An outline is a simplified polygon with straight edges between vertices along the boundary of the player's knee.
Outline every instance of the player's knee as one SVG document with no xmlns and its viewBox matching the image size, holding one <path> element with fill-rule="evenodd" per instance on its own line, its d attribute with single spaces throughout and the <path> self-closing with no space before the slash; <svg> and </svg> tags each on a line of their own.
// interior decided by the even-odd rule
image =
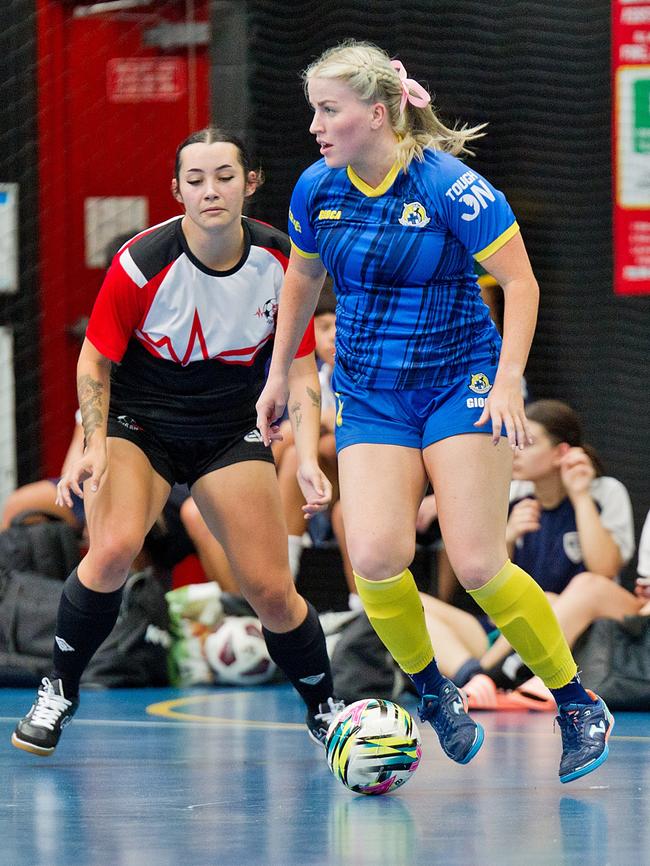
<svg viewBox="0 0 650 866">
<path fill-rule="evenodd" d="M 569 583 L 565 592 L 571 591 L 579 594 L 581 598 L 588 599 L 592 599 L 596 596 L 600 597 L 606 594 L 611 587 L 612 582 L 609 578 L 593 572 L 585 571 L 574 576 Z"/>
<path fill-rule="evenodd" d="M 93 565 L 93 571 L 98 581 L 104 579 L 111 582 L 128 573 L 132 563 L 142 548 L 144 540 L 143 535 L 130 532 L 118 532 L 107 530 L 99 543 L 91 544 L 89 552 Z"/>
<path fill-rule="evenodd" d="M 488 558 L 479 552 L 475 555 L 473 551 L 465 551 L 459 556 L 455 557 L 453 564 L 454 570 L 461 585 L 468 590 L 475 590 L 481 588 L 498 573 L 506 561 L 507 556 L 505 552 L 500 556 Z"/>
<path fill-rule="evenodd" d="M 368 580 L 383 580 L 399 574 L 409 567 L 415 555 L 415 544 L 404 541 L 391 545 L 385 545 L 375 539 L 355 541 L 351 542 L 348 538 L 348 551 L 355 572 Z"/>
<path fill-rule="evenodd" d="M 282 581 L 249 588 L 245 591 L 246 598 L 254 609 L 261 621 L 265 624 L 272 624 L 271 630 L 281 628 L 290 615 L 291 605 L 291 599 L 296 593 L 293 581 Z"/>
</svg>

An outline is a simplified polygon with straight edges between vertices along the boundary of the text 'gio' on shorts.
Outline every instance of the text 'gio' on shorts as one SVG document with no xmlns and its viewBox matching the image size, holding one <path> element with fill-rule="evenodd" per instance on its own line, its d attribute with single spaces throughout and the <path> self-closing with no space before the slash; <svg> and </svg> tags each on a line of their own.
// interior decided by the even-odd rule
<svg viewBox="0 0 650 866">
<path fill-rule="evenodd" d="M 488 355 L 477 358 L 466 375 L 447 385 L 413 390 L 401 390 L 367 389 L 356 385 L 340 370 L 336 369 L 335 386 L 337 409 L 335 430 L 337 451 L 354 444 L 366 443 L 399 445 L 422 450 L 433 443 L 452 436 L 468 433 L 492 434 L 491 421 L 479 428 L 473 426 L 482 413 L 496 374 L 497 366 L 493 358 Z"/>
</svg>

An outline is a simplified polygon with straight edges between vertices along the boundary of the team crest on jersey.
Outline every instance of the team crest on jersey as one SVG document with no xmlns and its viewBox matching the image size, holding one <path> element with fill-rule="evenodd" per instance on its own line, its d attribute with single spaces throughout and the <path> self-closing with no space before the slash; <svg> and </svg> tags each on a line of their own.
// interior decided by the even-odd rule
<svg viewBox="0 0 650 866">
<path fill-rule="evenodd" d="M 401 225 L 413 227 L 424 227 L 430 223 L 430 219 L 426 212 L 425 207 L 419 202 L 415 201 L 410 203 L 405 203 L 403 209 L 401 216 L 398 221 Z"/>
<path fill-rule="evenodd" d="M 268 299 L 262 307 L 258 308 L 255 314 L 258 318 L 264 318 L 269 323 L 274 323 L 278 307 L 277 301 L 274 299 Z"/>
<path fill-rule="evenodd" d="M 566 555 L 569 560 L 576 565 L 582 561 L 582 552 L 578 532 L 575 532 L 568 532 L 563 535 L 563 548 Z"/>
<path fill-rule="evenodd" d="M 469 389 L 475 393 L 480 394 L 485 394 L 490 390 L 492 386 L 487 376 L 484 373 L 480 372 L 471 374 L 469 385 Z"/>
</svg>

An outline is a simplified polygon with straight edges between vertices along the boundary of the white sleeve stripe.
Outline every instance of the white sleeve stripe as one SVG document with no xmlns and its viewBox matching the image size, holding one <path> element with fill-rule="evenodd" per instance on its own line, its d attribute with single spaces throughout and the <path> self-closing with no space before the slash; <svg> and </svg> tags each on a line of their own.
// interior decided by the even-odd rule
<svg viewBox="0 0 650 866">
<path fill-rule="evenodd" d="M 129 249 L 128 248 L 120 255 L 119 260 L 120 264 L 126 273 L 139 288 L 143 288 L 147 283 L 147 279 L 137 266 L 131 256 Z"/>
<path fill-rule="evenodd" d="M 629 495 L 624 485 L 616 479 L 608 476 L 602 476 L 593 481 L 591 487 L 591 495 L 600 508 L 600 518 L 603 525 L 611 534 L 620 551 L 624 564 L 628 563 L 634 554 L 635 546 L 634 527 L 632 507 Z"/>
</svg>

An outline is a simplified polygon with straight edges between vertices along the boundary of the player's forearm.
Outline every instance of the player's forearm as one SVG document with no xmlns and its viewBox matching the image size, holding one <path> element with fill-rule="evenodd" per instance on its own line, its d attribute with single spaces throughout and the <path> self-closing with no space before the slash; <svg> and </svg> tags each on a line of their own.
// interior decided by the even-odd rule
<svg viewBox="0 0 650 866">
<path fill-rule="evenodd" d="M 612 578 L 618 574 L 622 566 L 622 559 L 620 550 L 609 531 L 603 525 L 597 507 L 589 494 L 585 494 L 572 502 L 574 508 L 579 539 L 584 563 L 588 570 Z"/>
<path fill-rule="evenodd" d="M 539 291 L 537 283 L 532 276 L 530 278 L 513 280 L 504 289 L 505 304 L 504 309 L 503 343 L 501 351 L 497 377 L 521 378 L 524 373 L 535 329 L 539 299 Z"/>
<path fill-rule="evenodd" d="M 318 460 L 318 445 L 320 434 L 320 424 L 321 404 L 320 385 L 313 353 L 311 355 L 295 360 L 289 370 L 289 393 L 288 410 L 299 463 Z"/>
<path fill-rule="evenodd" d="M 99 353 L 82 349 L 77 366 L 77 391 L 83 426 L 86 448 L 93 448 L 100 447 L 105 443 L 106 437 L 109 401 L 110 397 L 110 361 L 102 356 L 97 357 Z"/>
</svg>

